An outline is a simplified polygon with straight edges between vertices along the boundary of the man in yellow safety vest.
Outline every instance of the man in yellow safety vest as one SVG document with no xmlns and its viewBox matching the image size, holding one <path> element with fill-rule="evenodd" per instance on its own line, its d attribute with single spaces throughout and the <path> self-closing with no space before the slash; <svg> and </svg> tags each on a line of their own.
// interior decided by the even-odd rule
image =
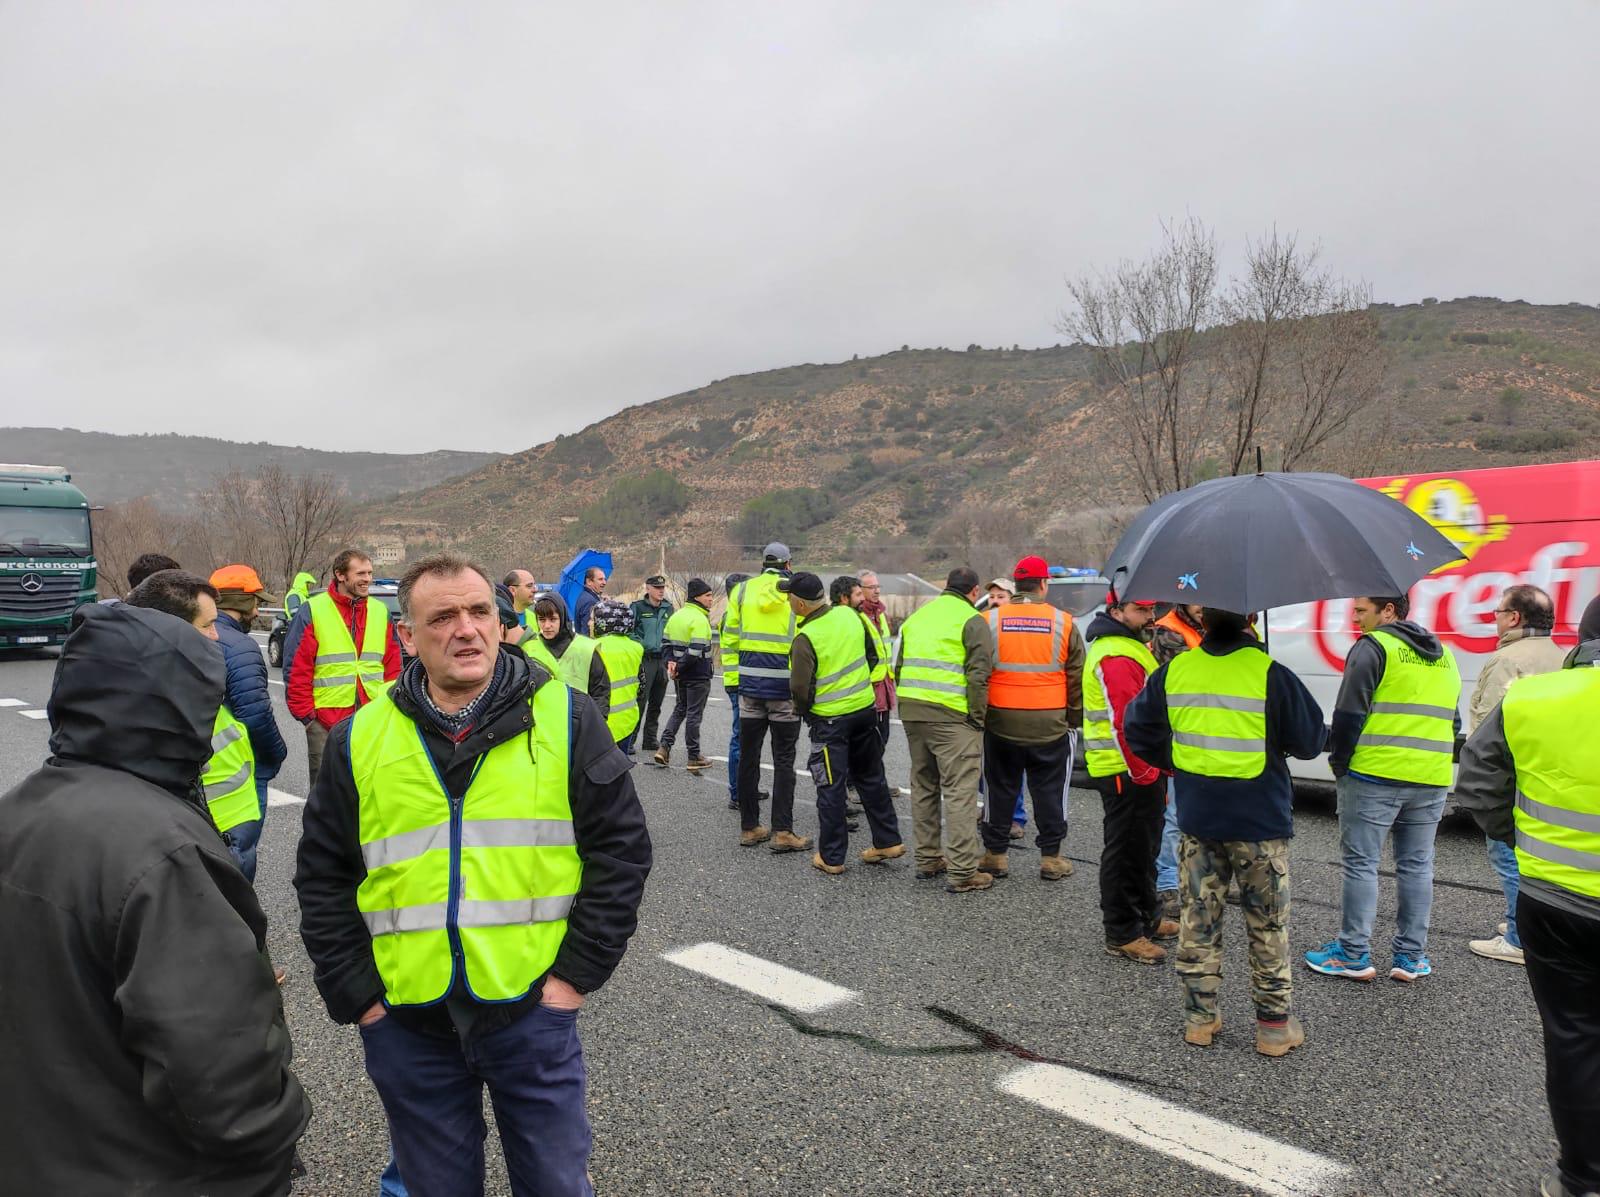
<svg viewBox="0 0 1600 1197">
<path fill-rule="evenodd" d="M 451 553 L 413 563 L 399 584 L 400 634 L 413 657 L 400 679 L 332 731 L 326 761 L 305 806 L 296 875 L 302 934 L 327 1010 L 336 1022 L 358 1024 L 368 1074 L 382 1099 L 400 1176 L 412 1193 L 462 1193 L 482 1188 L 483 1086 L 489 1091 L 514 1193 L 591 1194 L 586 1167 L 591 1144 L 576 1012 L 615 969 L 633 932 L 651 857 L 649 836 L 625 758 L 592 701 L 500 637 L 492 584 L 482 568 Z"/>
<path fill-rule="evenodd" d="M 1562 671 L 1521 677 L 1510 684 L 1502 703 L 1483 720 L 1464 747 L 1454 796 L 1493 840 L 1514 846 L 1520 876 L 1516 915 L 1528 976 L 1543 1027 L 1546 1069 L 1546 1094 L 1560 1151 L 1557 1169 L 1544 1178 L 1538 1191 L 1545 1197 L 1575 1197 L 1600 1191 L 1600 999 L 1600 738 L 1600 642 L 1581 643 Z"/>
</svg>

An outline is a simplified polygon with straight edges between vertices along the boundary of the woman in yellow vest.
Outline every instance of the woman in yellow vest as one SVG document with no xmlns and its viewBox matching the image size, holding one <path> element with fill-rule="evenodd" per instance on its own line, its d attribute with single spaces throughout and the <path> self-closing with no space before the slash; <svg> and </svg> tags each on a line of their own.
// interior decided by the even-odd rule
<svg viewBox="0 0 1600 1197">
<path fill-rule="evenodd" d="M 521 645 L 525 654 L 567 685 L 590 696 L 604 717 L 610 713 L 610 682 L 607 670 L 593 639 L 574 630 L 565 602 L 557 592 L 545 592 L 536 599 L 533 609 L 538 634 L 524 638 Z"/>
<path fill-rule="evenodd" d="M 1367 982 L 1377 974 L 1369 951 L 1378 899 L 1378 870 L 1385 840 L 1392 832 L 1397 901 L 1390 979 L 1409 983 L 1433 971 L 1425 950 L 1431 913 L 1435 836 L 1453 776 L 1453 754 L 1460 721 L 1461 681 L 1454 657 L 1434 634 L 1408 619 L 1410 604 L 1405 596 L 1355 598 L 1351 606 L 1355 622 L 1364 634 L 1349 651 L 1332 720 L 1327 760 L 1336 778 L 1343 868 L 1342 921 L 1339 937 L 1305 953 L 1306 966 L 1319 973 Z"/>
</svg>

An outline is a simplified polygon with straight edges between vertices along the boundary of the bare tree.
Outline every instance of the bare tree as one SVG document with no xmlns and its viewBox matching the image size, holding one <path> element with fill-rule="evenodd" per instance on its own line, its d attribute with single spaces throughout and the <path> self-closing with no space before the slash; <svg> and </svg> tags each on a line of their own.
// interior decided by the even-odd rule
<svg viewBox="0 0 1600 1197">
<path fill-rule="evenodd" d="M 1292 470 L 1327 464 L 1324 460 L 1330 446 L 1350 437 L 1358 424 L 1369 424 L 1388 363 L 1381 343 L 1378 322 L 1365 301 L 1371 297 L 1363 294 L 1338 301 L 1348 306 L 1299 323 L 1286 349 L 1284 370 L 1289 379 L 1283 409 L 1275 421 L 1282 470 Z M 1386 414 L 1380 423 L 1387 430 L 1388 421 Z"/>
<path fill-rule="evenodd" d="M 348 532 L 349 514 L 341 485 L 328 473 L 292 475 L 275 464 L 260 467 L 254 479 L 260 514 L 269 534 L 271 555 L 266 559 L 285 582 L 310 563 L 330 555 L 333 541 Z"/>
<path fill-rule="evenodd" d="M 1024 511 L 1011 505 L 969 500 L 959 506 L 933 530 L 932 539 L 951 563 L 970 566 L 983 577 L 1008 576 L 1021 556 L 1042 552 L 1042 547 L 1035 538 L 1031 522 Z"/>
<path fill-rule="evenodd" d="M 189 520 L 161 509 L 150 497 L 146 496 L 105 506 L 91 515 L 100 592 L 125 597 L 127 569 L 139 555 L 149 552 L 161 552 L 187 564 L 185 552 L 191 549 Z"/>
<path fill-rule="evenodd" d="M 1216 315 L 1218 267 L 1214 235 L 1193 218 L 1181 224 L 1162 225 L 1163 242 L 1145 262 L 1124 261 L 1115 271 L 1068 281 L 1073 307 L 1058 318 L 1057 330 L 1087 344 L 1111 390 L 1110 398 L 1124 419 L 1127 434 L 1118 440 L 1146 501 L 1197 482 L 1212 426 L 1215 389 L 1213 376 L 1198 359 L 1201 333 Z"/>
</svg>

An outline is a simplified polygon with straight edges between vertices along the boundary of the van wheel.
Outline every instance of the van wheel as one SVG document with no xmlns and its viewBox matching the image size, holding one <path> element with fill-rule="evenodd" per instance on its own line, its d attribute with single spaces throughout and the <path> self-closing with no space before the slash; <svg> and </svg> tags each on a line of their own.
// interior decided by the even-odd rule
<svg viewBox="0 0 1600 1197">
<path fill-rule="evenodd" d="M 282 642 L 275 640 L 269 640 L 267 647 L 268 664 L 273 667 L 281 667 L 282 649 Z"/>
</svg>

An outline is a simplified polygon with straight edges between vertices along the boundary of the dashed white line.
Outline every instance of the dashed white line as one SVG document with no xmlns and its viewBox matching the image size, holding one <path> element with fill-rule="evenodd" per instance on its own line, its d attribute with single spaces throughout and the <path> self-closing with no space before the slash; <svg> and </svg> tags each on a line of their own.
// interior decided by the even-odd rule
<svg viewBox="0 0 1600 1197">
<path fill-rule="evenodd" d="M 706 942 L 662 954 L 664 960 L 801 1013 L 814 1013 L 854 999 L 857 995 L 852 991 L 773 962 L 717 943 Z"/>
<path fill-rule="evenodd" d="M 25 706 L 28 705 L 23 699 L 9 698 L 0 698 L 0 707 L 8 708 Z"/>
<path fill-rule="evenodd" d="M 268 806 L 304 805 L 307 799 L 273 788 L 269 787 L 267 791 Z"/>
<path fill-rule="evenodd" d="M 1006 1074 L 997 1083 L 998 1089 L 1074 1120 L 1275 1197 L 1306 1197 L 1329 1194 L 1350 1175 L 1350 1169 L 1343 1164 L 1079 1070 L 1056 1064 L 1031 1064 Z"/>
<path fill-rule="evenodd" d="M 47 710 L 39 709 L 37 710 L 21 710 L 18 713 L 27 718 L 35 720 L 43 720 L 47 718 L 48 714 Z"/>
</svg>

